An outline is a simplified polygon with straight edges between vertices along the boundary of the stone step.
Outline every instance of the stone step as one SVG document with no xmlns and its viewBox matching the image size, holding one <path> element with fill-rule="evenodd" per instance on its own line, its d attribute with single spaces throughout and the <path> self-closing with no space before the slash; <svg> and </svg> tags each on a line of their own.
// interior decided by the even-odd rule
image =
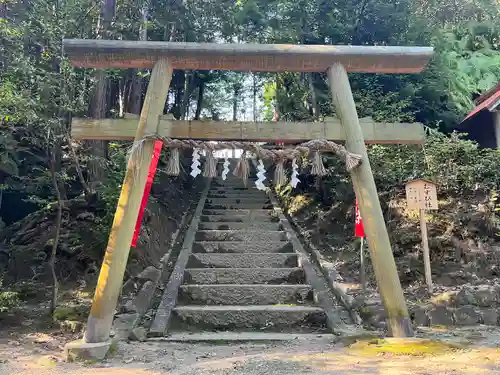
<svg viewBox="0 0 500 375">
<path fill-rule="evenodd" d="M 321 308 L 306 306 L 264 305 L 260 306 L 178 306 L 173 309 L 173 318 L 170 326 L 174 330 L 180 328 L 186 330 L 230 330 L 280 332 L 294 331 L 295 332 L 320 332 L 324 333 L 326 330 L 326 315 Z"/>
<path fill-rule="evenodd" d="M 227 175 L 227 177 L 224 181 L 222 178 L 216 178 L 212 179 L 212 184 L 223 184 L 234 183 L 243 183 L 243 179 L 232 175 Z M 247 179 L 247 184 L 253 182 L 257 180 L 256 176 L 249 175 Z"/>
<path fill-rule="evenodd" d="M 206 208 L 202 211 L 202 215 L 225 215 L 223 216 L 232 215 L 244 215 L 250 218 L 273 217 L 277 217 L 273 215 L 274 210 L 270 209 L 216 209 L 206 209 Z"/>
<path fill-rule="evenodd" d="M 255 254 L 239 254 L 201 253 L 192 253 L 188 261 L 187 268 L 273 268 L 294 267 L 298 267 L 298 258 L 296 253 L 262 253 L 257 255 Z"/>
<path fill-rule="evenodd" d="M 254 186 L 249 186 L 246 188 L 226 186 L 211 186 L 209 190 L 209 193 L 221 193 L 238 194 L 259 195 L 268 195 L 263 191 L 259 190 Z"/>
<path fill-rule="evenodd" d="M 280 223 L 262 221 L 264 222 L 252 221 L 247 222 L 202 222 L 198 225 L 200 230 L 238 230 L 242 229 L 253 230 L 258 229 L 276 231 L 283 229 Z"/>
<path fill-rule="evenodd" d="M 281 231 L 245 230 L 199 230 L 195 236 L 195 241 L 243 241 L 247 242 L 262 241 L 268 241 L 272 242 L 285 241 L 287 240 L 287 236 L 285 232 Z"/>
<path fill-rule="evenodd" d="M 308 285 L 276 285 L 260 284 L 245 285 L 211 284 L 213 285 L 204 284 L 202 285 L 182 285 L 179 292 L 179 298 L 178 303 L 186 305 L 270 305 L 285 304 L 302 305 L 308 302 L 313 302 L 312 288 Z"/>
<path fill-rule="evenodd" d="M 189 268 L 185 270 L 184 279 L 184 284 L 232 284 L 236 283 L 247 284 L 301 284 L 305 283 L 305 274 L 302 268 L 294 267 L 296 268 Z"/>
<path fill-rule="evenodd" d="M 274 206 L 270 203 L 254 203 L 250 202 L 248 203 L 243 202 L 239 203 L 232 203 L 228 202 L 220 203 L 210 203 L 206 202 L 204 208 L 205 209 L 220 209 L 218 210 L 225 209 L 223 210 L 232 209 L 272 209 Z"/>
<path fill-rule="evenodd" d="M 229 214 L 227 215 L 204 215 L 199 218 L 201 222 L 230 222 L 237 223 L 235 222 L 241 223 L 246 222 L 250 223 L 257 222 L 263 223 L 261 222 L 278 222 L 279 220 L 278 218 L 274 218 L 268 215 L 256 217 L 250 217 L 246 214 Z"/>
<path fill-rule="evenodd" d="M 218 200 L 222 200 L 229 201 L 237 203 L 239 202 L 242 203 L 269 203 L 270 200 L 265 196 L 240 195 L 220 195 L 222 194 L 214 195 L 210 195 L 210 193 L 207 197 L 207 201 Z"/>
<path fill-rule="evenodd" d="M 253 189 L 258 190 L 255 185 L 255 183 L 257 179 L 248 179 L 246 185 L 245 187 L 245 185 L 241 179 L 236 180 L 216 181 L 212 181 L 211 187 L 233 187 L 242 188 Z"/>
<path fill-rule="evenodd" d="M 262 192 L 256 188 L 255 185 L 250 185 L 249 183 L 246 187 L 242 185 L 241 186 L 237 185 L 211 185 L 210 190 L 211 191 L 223 191 L 236 192 L 249 193 L 253 193 Z"/>
<path fill-rule="evenodd" d="M 264 194 L 239 193 L 235 193 L 227 192 L 223 193 L 219 192 L 212 192 L 214 193 L 209 192 L 207 196 L 207 199 L 220 199 L 243 200 L 269 200 L 268 196 Z"/>
<path fill-rule="evenodd" d="M 250 243 L 244 243 L 237 241 L 217 241 L 213 242 L 207 241 L 202 242 L 194 242 L 192 249 L 192 253 L 250 253 L 254 254 L 261 253 L 294 253 L 293 245 L 287 241 L 267 242 L 269 241 L 258 241 Z"/>
<path fill-rule="evenodd" d="M 243 189 L 237 186 L 218 186 L 214 187 L 212 186 L 209 191 L 208 194 L 231 194 L 236 195 L 240 194 L 241 195 L 262 196 L 266 196 L 268 195 L 264 192 L 254 187 L 250 187 L 246 189 Z"/>
<path fill-rule="evenodd" d="M 207 198 L 205 205 L 209 204 L 212 205 L 233 205 L 248 204 L 265 205 L 269 205 L 270 201 L 267 197 L 263 196 L 264 197 L 250 198 L 240 198 L 236 197 L 224 198 Z"/>
<path fill-rule="evenodd" d="M 228 182 L 220 183 L 215 182 L 210 185 L 210 188 L 213 189 L 219 188 L 226 189 L 234 189 L 250 191 L 259 191 L 255 185 L 255 180 L 248 180 L 246 185 L 241 181 Z"/>
<path fill-rule="evenodd" d="M 314 341 L 317 342 L 324 342 L 324 347 L 331 345 L 333 337 L 331 333 L 322 334 L 314 333 L 290 333 L 268 332 L 237 332 L 225 331 L 223 332 L 201 332 L 173 333 L 161 338 L 151 338 L 147 341 L 176 342 L 198 342 L 215 343 L 219 345 L 225 342 L 230 343 L 253 342 L 265 342 L 290 341 L 295 344 L 299 341 L 303 342 L 307 345 Z"/>
</svg>

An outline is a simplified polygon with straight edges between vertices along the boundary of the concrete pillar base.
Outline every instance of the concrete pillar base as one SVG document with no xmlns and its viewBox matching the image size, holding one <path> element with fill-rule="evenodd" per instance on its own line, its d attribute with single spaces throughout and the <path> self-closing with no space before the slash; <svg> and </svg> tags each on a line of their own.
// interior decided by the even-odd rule
<svg viewBox="0 0 500 375">
<path fill-rule="evenodd" d="M 65 345 L 64 352 L 65 357 L 68 362 L 91 360 L 103 360 L 108 352 L 112 344 L 112 340 L 104 342 L 94 343 L 87 343 L 82 340 L 78 340 L 69 343 Z"/>
</svg>

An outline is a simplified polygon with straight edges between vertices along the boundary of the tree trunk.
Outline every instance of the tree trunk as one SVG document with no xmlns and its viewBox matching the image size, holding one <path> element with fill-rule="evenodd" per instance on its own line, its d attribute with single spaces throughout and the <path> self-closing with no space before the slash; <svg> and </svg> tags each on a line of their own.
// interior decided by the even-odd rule
<svg viewBox="0 0 500 375">
<path fill-rule="evenodd" d="M 59 283 L 57 277 L 55 269 L 55 264 L 57 255 L 57 251 L 60 235 L 61 226 L 62 220 L 62 208 L 63 202 L 56 173 L 56 163 L 55 150 L 60 147 L 54 145 L 51 153 L 50 170 L 51 175 L 52 179 L 53 187 L 55 191 L 58 203 L 58 206 L 56 222 L 55 235 L 52 247 L 50 260 L 49 261 L 49 265 L 51 270 L 53 281 L 52 293 L 52 297 L 50 307 L 50 313 L 53 314 L 57 306 L 58 296 Z"/>
<path fill-rule="evenodd" d="M 184 91 L 181 110 L 181 119 L 188 119 L 189 115 L 190 98 L 196 87 L 197 77 L 197 72 L 192 71 L 189 75 L 187 73 L 184 87 Z"/>
<path fill-rule="evenodd" d="M 233 121 L 237 121 L 238 99 L 239 99 L 241 87 L 239 83 L 235 83 L 233 86 Z"/>
<path fill-rule="evenodd" d="M 194 120 L 199 120 L 200 118 L 203 103 L 203 99 L 205 84 L 204 80 L 200 78 L 199 89 L 197 103 L 196 111 L 195 113 Z"/>
<path fill-rule="evenodd" d="M 318 103 L 316 91 L 314 85 L 314 77 L 313 73 L 308 73 L 309 89 L 311 94 L 312 108 L 312 112 L 314 119 L 318 119 L 320 115 L 320 108 Z"/>
<path fill-rule="evenodd" d="M 103 163 L 108 157 L 108 141 L 87 141 L 86 144 L 89 148 L 91 153 L 94 158 L 89 161 L 89 186 L 93 191 L 98 183 L 102 182 L 106 177 L 106 172 Z M 96 84 L 94 91 L 92 102 L 90 106 L 90 117 L 97 119 L 102 119 L 106 117 L 108 98 L 107 99 L 108 81 L 106 74 L 103 70 L 96 70 L 94 77 Z M 97 27 L 97 39 L 109 39 L 110 36 L 109 31 L 110 25 L 115 14 L 116 0 L 102 0 L 101 5 L 101 11 Z"/>
<path fill-rule="evenodd" d="M 142 98 L 143 82 L 141 75 L 141 70 L 137 69 L 133 71 L 131 101 L 129 109 L 130 113 L 140 114 Z M 148 6 L 148 2 L 144 0 L 143 6 L 141 12 L 141 22 L 139 30 L 139 40 L 143 41 L 147 41 L 147 24 Z"/>
<path fill-rule="evenodd" d="M 252 75 L 253 81 L 253 121 L 256 122 L 257 122 L 257 79 L 257 78 L 254 72 Z"/>
</svg>

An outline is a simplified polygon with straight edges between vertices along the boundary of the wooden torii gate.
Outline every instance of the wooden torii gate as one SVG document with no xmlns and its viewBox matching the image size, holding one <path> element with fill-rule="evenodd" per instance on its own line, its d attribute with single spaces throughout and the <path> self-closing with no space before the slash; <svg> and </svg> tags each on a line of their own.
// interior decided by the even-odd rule
<svg viewBox="0 0 500 375">
<path fill-rule="evenodd" d="M 422 71 L 434 51 L 429 47 L 412 47 L 238 44 L 185 43 L 100 40 L 63 40 L 64 49 L 74 66 L 89 68 L 153 68 L 139 120 L 133 118 L 96 120 L 88 119 L 73 119 L 72 136 L 77 139 L 112 140 L 141 140 L 146 135 L 154 134 L 174 138 L 186 138 L 208 140 L 287 141 L 304 141 L 314 139 L 345 141 L 348 151 L 362 156 L 362 164 L 351 172 L 355 192 L 358 200 L 381 297 L 388 315 L 389 328 L 393 336 L 412 336 L 413 332 L 392 252 L 366 148 L 365 143 L 423 143 L 424 131 L 421 124 L 374 123 L 370 118 L 359 121 L 347 72 L 392 73 L 414 73 Z M 173 69 L 254 71 L 271 72 L 327 72 L 332 97 L 339 119 L 309 123 L 272 122 L 240 122 L 176 121 L 163 115 Z M 154 140 L 144 143 L 144 152 L 132 155 L 129 161 L 96 290 L 84 340 L 72 347 L 83 349 L 86 345 L 107 350 L 114 313 L 118 300 L 135 226 L 148 173 L 148 166 L 152 156 Z M 136 165 L 144 166 L 134 175 L 133 171 Z"/>
</svg>

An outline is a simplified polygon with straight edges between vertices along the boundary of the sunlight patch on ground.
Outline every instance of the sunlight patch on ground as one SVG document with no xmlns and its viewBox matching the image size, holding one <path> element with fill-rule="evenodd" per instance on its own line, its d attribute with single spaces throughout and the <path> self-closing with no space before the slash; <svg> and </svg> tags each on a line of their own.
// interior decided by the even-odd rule
<svg viewBox="0 0 500 375">
<path fill-rule="evenodd" d="M 436 340 L 408 339 L 374 339 L 372 340 L 359 341 L 350 346 L 349 350 L 359 355 L 368 356 L 375 356 L 381 354 L 385 354 L 397 356 L 421 356 L 445 354 L 446 353 L 466 349 L 460 345 Z"/>
</svg>

